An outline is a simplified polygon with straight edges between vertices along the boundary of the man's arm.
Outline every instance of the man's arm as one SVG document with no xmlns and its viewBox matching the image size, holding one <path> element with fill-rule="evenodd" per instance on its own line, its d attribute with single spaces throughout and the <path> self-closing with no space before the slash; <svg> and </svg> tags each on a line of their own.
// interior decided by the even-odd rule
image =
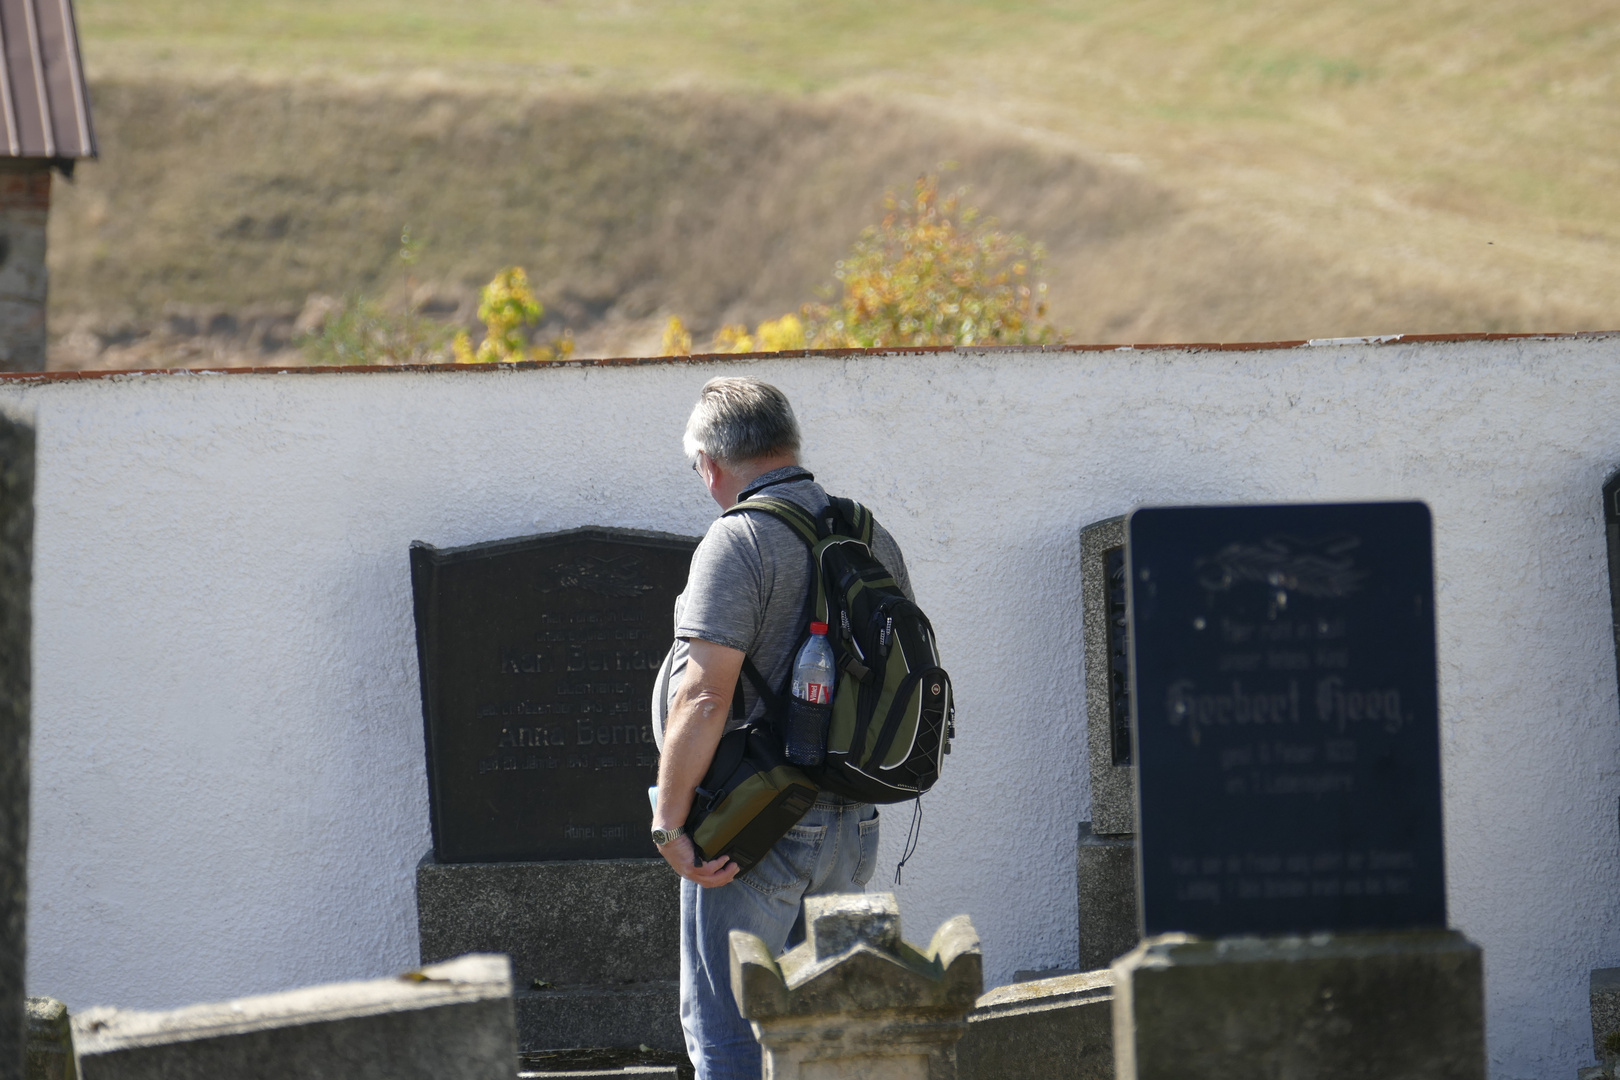
<svg viewBox="0 0 1620 1080">
<path fill-rule="evenodd" d="M 659 767 L 658 802 L 652 826 L 669 829 L 685 824 L 697 788 L 708 770 L 730 714 L 732 698 L 746 654 L 736 649 L 695 638 L 689 640 L 689 656 L 681 685 L 677 691 L 665 725 L 663 749 Z M 658 849 L 678 874 L 708 888 L 727 884 L 739 872 L 735 863 L 725 857 L 698 865 L 691 839 L 684 835 Z"/>
</svg>

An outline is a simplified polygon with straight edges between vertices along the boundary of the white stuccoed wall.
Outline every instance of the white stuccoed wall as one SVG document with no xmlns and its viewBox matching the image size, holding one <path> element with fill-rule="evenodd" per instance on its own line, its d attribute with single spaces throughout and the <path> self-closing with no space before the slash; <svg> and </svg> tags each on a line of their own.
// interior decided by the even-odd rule
<svg viewBox="0 0 1620 1080">
<path fill-rule="evenodd" d="M 750 373 L 783 386 L 802 417 L 808 461 L 831 490 L 865 499 L 901 541 L 958 685 L 960 738 L 900 891 L 909 935 L 924 940 L 945 917 L 968 911 L 983 935 L 992 985 L 1016 970 L 1076 963 L 1074 829 L 1088 814 L 1079 618 L 1078 529 L 1137 504 L 1407 498 L 1428 500 L 1436 521 L 1449 884 L 1453 922 L 1486 948 L 1494 1077 L 1568 1076 L 1588 1058 L 1587 969 L 1620 963 L 1620 733 L 1598 488 L 1620 459 L 1620 336 L 1599 338 L 1336 346 L 1287 350 L 881 355 L 470 372 L 186 374 L 0 383 L 0 400 L 37 410 L 39 430 L 29 990 L 88 1004 L 160 1007 L 396 971 L 415 963 L 413 868 L 430 841 L 406 554 L 411 539 L 450 545 L 596 523 L 699 534 L 716 513 L 680 455 L 679 434 L 698 386 L 714 373 Z M 909 807 L 888 814 L 882 887 L 899 852 Z"/>
</svg>

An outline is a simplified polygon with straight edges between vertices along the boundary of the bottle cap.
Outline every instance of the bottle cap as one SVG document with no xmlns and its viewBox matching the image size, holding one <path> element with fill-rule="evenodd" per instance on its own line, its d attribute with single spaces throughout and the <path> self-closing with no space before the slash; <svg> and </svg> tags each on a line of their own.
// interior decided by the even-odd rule
<svg viewBox="0 0 1620 1080">
<path fill-rule="evenodd" d="M 810 633 L 813 635 L 825 635 L 828 631 L 828 624 L 821 622 L 811 622 L 810 627 Z"/>
</svg>

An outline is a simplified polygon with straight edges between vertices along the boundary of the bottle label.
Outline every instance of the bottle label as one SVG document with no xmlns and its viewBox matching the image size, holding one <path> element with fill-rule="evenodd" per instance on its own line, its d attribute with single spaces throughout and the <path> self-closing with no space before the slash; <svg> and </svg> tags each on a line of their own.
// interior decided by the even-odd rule
<svg viewBox="0 0 1620 1080">
<path fill-rule="evenodd" d="M 828 685 L 811 682 L 804 684 L 802 688 L 803 692 L 801 696 L 807 702 L 813 704 L 830 704 L 833 689 Z"/>
</svg>

